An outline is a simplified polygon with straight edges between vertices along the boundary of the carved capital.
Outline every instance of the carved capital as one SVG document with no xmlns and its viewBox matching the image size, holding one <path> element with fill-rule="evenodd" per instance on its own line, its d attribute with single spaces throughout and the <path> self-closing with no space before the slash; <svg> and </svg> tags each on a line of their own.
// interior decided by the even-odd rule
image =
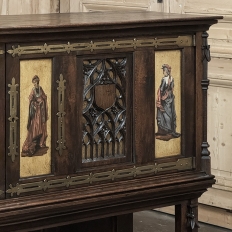
<svg viewBox="0 0 232 232">
<path fill-rule="evenodd" d="M 208 34 L 209 33 L 206 32 L 202 33 L 203 43 L 202 47 L 203 53 L 203 62 L 205 59 L 208 63 L 211 59 L 210 52 L 210 45 L 208 45 Z"/>
</svg>

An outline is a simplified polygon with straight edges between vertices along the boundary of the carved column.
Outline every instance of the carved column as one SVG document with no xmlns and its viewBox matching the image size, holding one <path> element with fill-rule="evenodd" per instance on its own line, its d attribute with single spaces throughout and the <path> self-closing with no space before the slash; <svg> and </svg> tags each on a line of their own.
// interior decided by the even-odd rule
<svg viewBox="0 0 232 232">
<path fill-rule="evenodd" d="M 211 173 L 211 168 L 210 170 L 211 164 L 210 157 L 210 153 L 208 149 L 209 145 L 207 141 L 207 92 L 209 84 L 208 73 L 208 63 L 211 59 L 210 54 L 210 45 L 208 45 L 208 41 L 207 40 L 208 36 L 208 32 L 203 32 L 202 35 L 202 40 L 203 44 L 202 45 L 203 73 L 203 77 L 201 82 L 202 88 L 203 94 L 202 92 L 203 102 L 203 141 L 201 146 L 202 148 L 201 156 L 202 156 L 201 160 L 202 160 L 201 164 L 203 172 L 204 171 L 210 175 Z"/>
</svg>

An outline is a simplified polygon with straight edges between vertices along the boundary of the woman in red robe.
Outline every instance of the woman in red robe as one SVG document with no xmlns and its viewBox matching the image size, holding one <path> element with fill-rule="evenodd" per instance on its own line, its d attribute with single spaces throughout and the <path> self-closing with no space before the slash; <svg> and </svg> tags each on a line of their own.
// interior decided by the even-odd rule
<svg viewBox="0 0 232 232">
<path fill-rule="evenodd" d="M 34 86 L 29 96 L 29 111 L 27 129 L 27 137 L 22 147 L 22 156 L 32 156 L 37 154 L 35 153 L 40 153 L 38 154 L 43 156 L 44 152 L 38 152 L 39 150 L 43 151 L 48 150 L 43 148 L 46 148 L 47 130 L 48 111 L 47 104 L 47 97 L 42 88 L 39 84 L 40 79 L 36 74 L 32 79 L 32 84 L 33 82 Z"/>
</svg>

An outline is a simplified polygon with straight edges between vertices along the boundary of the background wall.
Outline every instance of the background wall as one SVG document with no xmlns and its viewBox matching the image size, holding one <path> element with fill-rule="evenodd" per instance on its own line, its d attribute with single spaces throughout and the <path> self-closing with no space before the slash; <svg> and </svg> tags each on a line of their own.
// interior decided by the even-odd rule
<svg viewBox="0 0 232 232">
<path fill-rule="evenodd" d="M 210 85 L 208 93 L 208 141 L 211 146 L 210 148 L 212 161 L 212 173 L 216 176 L 217 184 L 203 195 L 200 201 L 200 212 L 199 219 L 203 221 L 232 229 L 232 60 L 232 0 L 226 0 L 163 0 L 163 3 L 158 3 L 158 0 L 0 0 L 0 14 L 5 15 L 12 14 L 29 14 L 52 13 L 77 12 L 84 12 L 104 10 L 140 10 L 190 14 L 221 15 L 225 17 L 220 23 L 211 27 L 209 41 L 211 45 L 211 53 L 212 59 L 209 65 L 209 71 Z M 159 210 L 173 213 L 173 207 Z"/>
</svg>

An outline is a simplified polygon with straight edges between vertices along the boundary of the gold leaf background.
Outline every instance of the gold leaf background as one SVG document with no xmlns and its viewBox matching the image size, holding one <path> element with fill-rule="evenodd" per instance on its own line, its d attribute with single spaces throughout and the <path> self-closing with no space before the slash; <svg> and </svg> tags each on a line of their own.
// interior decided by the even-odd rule
<svg viewBox="0 0 232 232">
<path fill-rule="evenodd" d="M 46 154 L 42 156 L 22 157 L 20 156 L 20 177 L 27 177 L 40 175 L 51 174 L 51 112 L 51 94 L 52 60 L 50 59 L 38 59 L 36 60 L 24 60 L 20 61 L 20 154 L 22 150 L 22 146 L 27 136 L 27 126 L 29 105 L 29 101 L 28 97 L 33 87 L 32 79 L 34 75 L 38 75 L 40 79 L 40 85 L 44 91 L 47 96 L 48 112 L 48 116 L 47 127 L 48 137 L 46 141 L 46 144 L 49 148 Z"/>
<path fill-rule="evenodd" d="M 155 52 L 155 97 L 157 97 L 157 93 L 159 86 L 160 86 L 163 75 L 162 65 L 165 64 L 169 64 L 171 67 L 171 74 L 174 79 L 174 85 L 175 105 L 176 113 L 177 117 L 176 122 L 177 125 L 176 132 L 181 133 L 181 54 L 180 50 L 173 50 L 171 51 L 161 51 Z M 181 153 L 181 137 L 179 138 L 172 139 L 168 141 L 164 141 L 157 139 L 155 141 L 155 158 L 159 158 L 177 155 Z M 157 121 L 156 120 L 155 122 L 155 131 L 156 133 L 158 129 L 157 125 Z M 156 117 L 157 111 L 155 106 L 155 121 Z"/>
</svg>

